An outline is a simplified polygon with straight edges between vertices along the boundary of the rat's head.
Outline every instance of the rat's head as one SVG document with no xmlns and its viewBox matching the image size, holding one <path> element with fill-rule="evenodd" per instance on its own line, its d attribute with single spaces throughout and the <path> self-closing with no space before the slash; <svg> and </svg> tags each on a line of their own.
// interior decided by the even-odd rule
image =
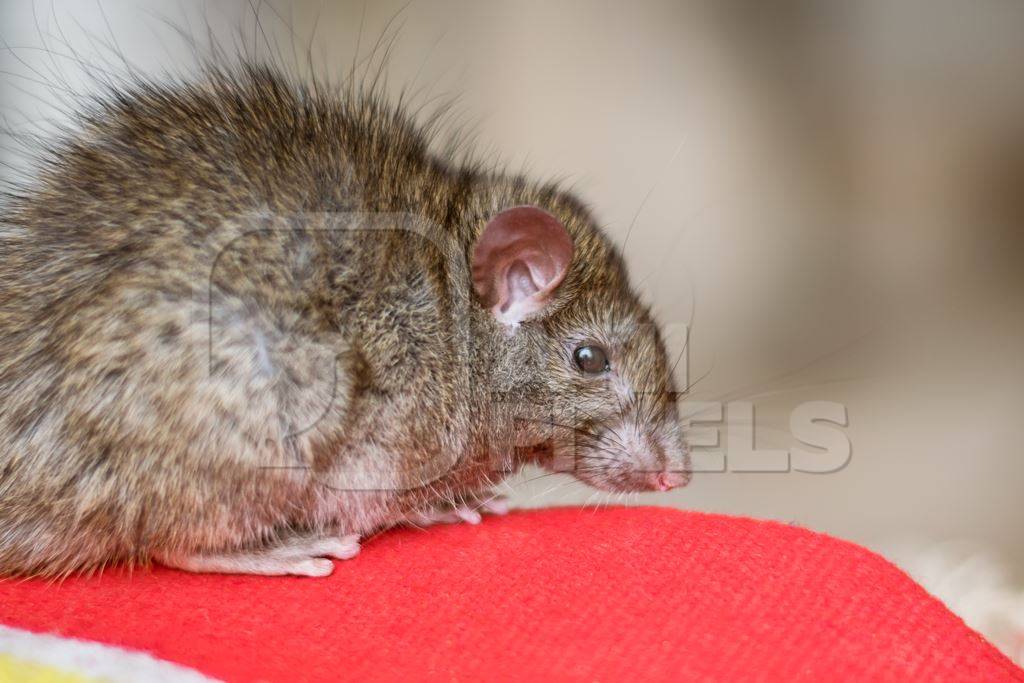
<svg viewBox="0 0 1024 683">
<path fill-rule="evenodd" d="M 651 315 L 630 288 L 623 259 L 582 208 L 572 201 L 550 203 L 547 210 L 531 205 L 510 207 L 491 216 L 473 246 L 471 256 L 474 290 L 496 325 L 492 380 L 504 398 L 504 408 L 517 423 L 516 436 L 545 468 L 572 472 L 580 481 L 610 491 L 664 491 L 689 482 L 689 461 L 678 420 L 672 369 L 660 331 Z"/>
</svg>

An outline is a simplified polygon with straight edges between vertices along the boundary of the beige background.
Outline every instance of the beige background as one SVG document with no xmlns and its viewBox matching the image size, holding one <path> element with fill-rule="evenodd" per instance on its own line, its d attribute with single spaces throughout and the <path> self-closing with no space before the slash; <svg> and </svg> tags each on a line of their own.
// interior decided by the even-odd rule
<svg viewBox="0 0 1024 683">
<path fill-rule="evenodd" d="M 685 490 L 630 500 L 792 521 L 858 541 L 898 556 L 912 545 L 959 538 L 994 553 L 1024 581 L 1021 426 L 1024 396 L 1024 3 L 999 1 L 947 2 L 582 2 L 417 0 L 403 9 L 398 2 L 277 2 L 280 18 L 263 5 L 262 26 L 287 56 L 292 49 L 285 20 L 293 22 L 300 62 L 316 22 L 311 52 L 318 67 L 342 75 L 352 62 L 361 23 L 360 54 L 367 55 L 383 30 L 401 27 L 390 52 L 389 88 L 408 87 L 421 98 L 459 95 L 459 115 L 475 132 L 478 151 L 541 177 L 565 176 L 621 243 L 635 220 L 625 251 L 634 276 L 665 321 L 693 321 L 689 360 L 698 400 L 743 399 L 756 403 L 758 447 L 789 447 L 787 416 L 803 400 L 833 400 L 847 405 L 854 456 L 839 474 L 704 474 Z M 15 49 L 2 54 L 4 114 L 15 132 L 43 128 L 62 95 L 89 88 L 74 64 L 82 56 L 101 68 L 121 69 L 109 36 L 139 69 L 188 71 L 192 50 L 160 16 L 203 40 L 207 20 L 225 43 L 233 38 L 267 53 L 247 3 L 102 2 L 106 18 L 88 3 L 7 0 L 0 10 L 0 35 Z M 512 484 L 514 501 L 525 506 L 601 499 L 567 479 L 528 480 Z M 4 161 L 20 163 L 10 139 Z"/>
</svg>

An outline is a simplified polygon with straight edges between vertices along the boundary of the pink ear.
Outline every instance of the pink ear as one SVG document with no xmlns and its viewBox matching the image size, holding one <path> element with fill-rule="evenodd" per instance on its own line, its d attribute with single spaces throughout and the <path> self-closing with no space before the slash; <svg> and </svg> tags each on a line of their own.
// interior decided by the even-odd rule
<svg viewBox="0 0 1024 683">
<path fill-rule="evenodd" d="M 573 255 L 573 242 L 564 226 L 551 214 L 532 206 L 519 206 L 499 212 L 489 222 L 474 247 L 472 258 L 472 277 L 475 291 L 500 322 L 514 324 L 543 309 L 566 274 Z"/>
</svg>

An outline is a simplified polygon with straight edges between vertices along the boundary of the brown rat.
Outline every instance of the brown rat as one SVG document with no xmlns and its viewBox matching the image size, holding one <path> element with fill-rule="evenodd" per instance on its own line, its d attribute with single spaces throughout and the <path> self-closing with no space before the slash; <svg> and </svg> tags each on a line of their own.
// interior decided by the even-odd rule
<svg viewBox="0 0 1024 683">
<path fill-rule="evenodd" d="M 211 68 L 195 84 L 133 84 L 83 114 L 78 132 L 48 151 L 34 181 L 4 203 L 0 232 L 0 575 L 60 575 L 117 563 L 144 564 L 154 559 L 190 570 L 315 575 L 331 573 L 329 559 L 355 556 L 360 536 L 406 521 L 421 523 L 461 516 L 472 521 L 497 480 L 529 462 L 572 472 L 587 483 L 613 491 L 663 490 L 688 482 L 688 462 L 676 415 L 670 365 L 652 316 L 630 288 L 623 260 L 580 202 L 556 187 L 437 157 L 428 151 L 429 132 L 375 94 L 298 85 L 266 66 Z"/>
</svg>

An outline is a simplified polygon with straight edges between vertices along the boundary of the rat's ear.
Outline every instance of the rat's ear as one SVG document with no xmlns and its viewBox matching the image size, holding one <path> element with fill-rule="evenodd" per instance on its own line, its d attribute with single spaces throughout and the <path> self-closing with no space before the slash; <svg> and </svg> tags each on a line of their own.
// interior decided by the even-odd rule
<svg viewBox="0 0 1024 683">
<path fill-rule="evenodd" d="M 567 273 L 573 254 L 573 242 L 565 228 L 554 216 L 534 206 L 519 206 L 502 211 L 491 218 L 473 249 L 472 260 L 472 278 L 475 291 L 497 320 L 509 324 L 515 324 L 544 308 Z"/>
</svg>

